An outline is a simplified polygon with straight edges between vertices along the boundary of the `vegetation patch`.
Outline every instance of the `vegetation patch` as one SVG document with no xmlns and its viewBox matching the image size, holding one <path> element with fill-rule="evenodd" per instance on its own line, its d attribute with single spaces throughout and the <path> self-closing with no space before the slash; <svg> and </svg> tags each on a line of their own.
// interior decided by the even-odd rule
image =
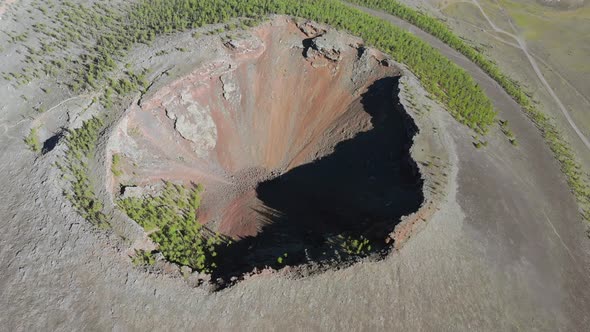
<svg viewBox="0 0 590 332">
<path fill-rule="evenodd" d="M 500 128 L 503 134 L 507 137 L 509 141 L 512 145 L 517 146 L 518 144 L 515 136 L 509 127 L 508 122 L 508 120 L 499 120 L 499 122 Z"/>
<path fill-rule="evenodd" d="M 334 238 L 330 239 L 329 243 L 337 250 L 346 254 L 350 256 L 364 256 L 369 254 L 372 250 L 372 248 L 370 240 L 361 235 L 358 237 L 339 235 Z"/>
<path fill-rule="evenodd" d="M 154 265 L 156 260 L 153 252 L 144 250 L 135 250 L 135 254 L 132 258 L 132 263 L 136 266 L 152 266 Z"/>
<path fill-rule="evenodd" d="M 122 175 L 123 173 L 121 169 L 121 155 L 119 154 L 113 154 L 112 159 L 111 171 L 113 175 L 117 177 Z"/>
<path fill-rule="evenodd" d="M 483 149 L 481 148 L 487 147 L 488 143 L 487 141 L 479 139 L 473 142 L 474 147 L 478 149 Z"/>
<path fill-rule="evenodd" d="M 70 130 L 65 139 L 67 150 L 65 154 L 65 159 L 63 163 L 56 163 L 56 166 L 62 171 L 62 175 L 70 184 L 70 188 L 64 191 L 64 194 L 80 214 L 83 217 L 99 228 L 109 228 L 109 218 L 103 212 L 103 203 L 96 197 L 93 181 L 89 178 L 90 170 L 89 164 L 93 161 L 94 154 L 101 129 L 103 128 L 103 120 L 94 116 L 93 118 L 83 123 L 81 127 L 77 129 Z"/>
<path fill-rule="evenodd" d="M 200 272 L 211 273 L 217 268 L 217 253 L 218 247 L 231 244 L 231 242 L 200 224 L 196 216 L 196 212 L 200 205 L 202 188 L 198 186 L 188 189 L 183 186 L 166 182 L 165 188 L 160 195 L 141 198 L 127 198 L 119 200 L 118 205 L 129 217 L 137 222 L 149 233 L 150 238 L 159 245 L 159 249 L 166 259 Z"/>
<path fill-rule="evenodd" d="M 41 144 L 38 135 L 37 128 L 31 128 L 29 134 L 25 137 L 24 141 L 31 151 L 38 153 L 41 151 Z"/>
</svg>

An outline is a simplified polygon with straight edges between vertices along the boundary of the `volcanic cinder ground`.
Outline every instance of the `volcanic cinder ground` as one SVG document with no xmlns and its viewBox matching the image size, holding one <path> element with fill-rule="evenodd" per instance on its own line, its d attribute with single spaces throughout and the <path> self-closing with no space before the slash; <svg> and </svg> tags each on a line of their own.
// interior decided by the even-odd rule
<svg viewBox="0 0 590 332">
<path fill-rule="evenodd" d="M 177 329 L 230 330 L 508 330 L 585 331 L 590 323 L 590 248 L 577 207 L 558 166 L 538 132 L 508 95 L 476 66 L 435 39 L 411 27 L 420 36 L 474 76 L 519 137 L 519 148 L 511 146 L 496 128 L 489 135 L 487 149 L 475 150 L 471 131 L 453 120 L 441 106 L 430 99 L 416 78 L 407 69 L 362 46 L 361 41 L 314 24 L 297 27 L 290 18 L 275 17 L 261 27 L 226 38 L 211 36 L 194 39 L 190 33 L 163 37 L 150 46 L 142 45 L 132 51 L 133 66 L 152 69 L 150 90 L 127 102 L 101 137 L 92 170 L 98 193 L 114 213 L 113 234 L 99 232 L 80 217 L 63 196 L 64 182 L 54 164 L 63 155 L 63 143 L 39 157 L 24 148 L 22 140 L 32 126 L 40 126 L 40 137 L 47 139 L 101 111 L 91 95 L 71 96 L 54 92 L 48 111 L 31 119 L 22 117 L 23 93 L 34 95 L 44 81 L 18 88 L 3 83 L 0 98 L 4 103 L 0 133 L 0 218 L 1 224 L 0 325 L 9 330 L 164 330 Z M 316 218 L 321 226 L 314 234 L 327 234 L 331 229 L 356 231 L 394 240 L 395 250 L 381 260 L 366 260 L 347 267 L 306 273 L 305 266 L 255 274 L 217 293 L 195 285 L 193 275 L 183 278 L 177 266 L 160 261 L 151 273 L 133 266 L 128 255 L 130 247 L 150 246 L 142 229 L 113 207 L 117 195 L 136 195 L 157 190 L 162 179 L 205 184 L 206 191 L 201 219 L 212 228 L 245 241 L 271 234 L 292 234 L 290 245 L 295 245 L 300 228 L 288 227 L 266 233 L 269 225 L 295 225 L 300 216 Z M 110 173 L 111 153 L 122 154 L 124 175 L 116 180 Z M 344 214 L 377 211 L 367 220 L 349 221 L 334 207 L 345 207 Z M 6 49 L 0 69 L 9 72 L 17 47 Z M 268 221 L 257 218 L 261 211 L 246 213 L 253 207 L 268 207 Z M 285 199 L 302 196 L 305 210 Z M 409 27 L 387 15 L 374 13 L 404 28 Z M 159 50 L 189 49 L 157 57 Z M 321 220 L 333 220 L 336 214 L 342 222 L 340 227 Z M 0 27 L 10 29 L 12 21 L 1 20 Z"/>
</svg>

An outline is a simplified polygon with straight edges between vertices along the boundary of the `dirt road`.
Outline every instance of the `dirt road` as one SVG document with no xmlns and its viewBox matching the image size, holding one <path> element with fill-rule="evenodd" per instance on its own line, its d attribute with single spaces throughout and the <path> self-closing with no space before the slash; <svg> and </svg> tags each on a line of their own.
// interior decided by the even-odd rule
<svg viewBox="0 0 590 332">
<path fill-rule="evenodd" d="M 494 31 L 501 33 L 510 37 L 518 43 L 519 47 L 525 55 L 536 74 L 538 78 L 546 89 L 550 96 L 554 99 L 560 110 L 567 120 L 569 124 L 586 147 L 590 151 L 590 142 L 576 125 L 569 112 L 543 75 L 535 59 L 529 52 L 525 40 L 521 37 L 498 27 L 489 17 L 481 6 L 477 0 L 472 0 L 473 4 L 477 7 L 486 20 L 490 25 Z M 511 19 L 509 20 L 510 24 L 514 31 L 516 31 Z"/>
</svg>

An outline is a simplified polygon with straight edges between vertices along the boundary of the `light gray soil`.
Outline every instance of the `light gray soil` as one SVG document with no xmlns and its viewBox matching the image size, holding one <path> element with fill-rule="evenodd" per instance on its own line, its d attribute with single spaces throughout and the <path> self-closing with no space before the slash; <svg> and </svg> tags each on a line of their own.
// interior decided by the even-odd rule
<svg viewBox="0 0 590 332">
<path fill-rule="evenodd" d="M 575 202 L 559 169 L 537 131 L 509 97 L 474 65 L 439 42 L 412 28 L 419 35 L 470 72 L 483 87 L 518 135 L 520 146 L 514 149 L 498 131 L 489 135 L 489 146 L 481 151 L 473 147 L 471 133 L 434 104 L 427 113 L 425 103 L 431 104 L 415 80 L 407 73 L 402 93 L 415 93 L 418 107 L 404 103 L 429 139 L 418 138 L 413 150 L 416 159 L 440 156 L 449 181 L 440 188 L 440 205 L 428 223 L 399 250 L 380 262 L 367 262 L 301 279 L 290 278 L 282 273 L 257 275 L 221 292 L 209 294 L 205 289 L 190 287 L 183 279 L 148 273 L 132 266 L 121 244 L 112 236 L 96 231 L 76 214 L 63 199 L 58 170 L 51 166 L 59 150 L 38 159 L 23 146 L 22 139 L 32 124 L 31 119 L 21 119 L 22 93 L 6 83 L 0 86 L 0 99 L 8 106 L 2 109 L 0 135 L 0 253 L 1 327 L 9 331 L 52 330 L 303 330 L 439 330 L 490 331 L 505 330 L 584 331 L 590 324 L 590 248 Z M 391 17 L 382 16 L 403 27 L 409 26 Z M 57 96 L 54 105 L 68 98 Z M 35 90 L 34 83 L 22 90 Z"/>
</svg>

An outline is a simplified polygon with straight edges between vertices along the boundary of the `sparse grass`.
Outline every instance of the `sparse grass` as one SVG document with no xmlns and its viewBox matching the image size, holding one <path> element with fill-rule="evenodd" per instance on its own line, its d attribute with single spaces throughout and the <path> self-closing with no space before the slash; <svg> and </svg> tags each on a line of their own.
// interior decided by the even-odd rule
<svg viewBox="0 0 590 332">
<path fill-rule="evenodd" d="M 518 26 L 523 29 L 526 38 L 532 40 L 544 39 L 553 41 L 557 47 L 559 42 L 564 40 L 573 41 L 582 38 L 586 38 L 587 32 L 590 27 L 590 7 L 586 6 L 578 9 L 568 10 L 556 10 L 532 1 L 522 1 L 500 0 L 499 3 L 509 14 L 515 21 Z"/>
<path fill-rule="evenodd" d="M 487 141 L 482 140 L 478 140 L 473 142 L 474 147 L 478 149 L 483 149 L 481 148 L 487 147 L 488 144 Z"/>
<path fill-rule="evenodd" d="M 155 263 L 155 258 L 153 253 L 148 251 L 143 250 L 139 250 L 135 249 L 135 254 L 132 258 L 132 263 L 136 266 L 153 266 Z"/>
<path fill-rule="evenodd" d="M 38 135 L 37 128 L 31 128 L 29 134 L 25 137 L 24 141 L 31 151 L 37 153 L 41 152 L 41 144 Z"/>
<path fill-rule="evenodd" d="M 141 137 L 142 135 L 141 129 L 137 126 L 133 126 L 135 127 L 130 128 L 128 132 L 129 134 L 130 135 L 134 137 Z"/>
<path fill-rule="evenodd" d="M 336 237 L 329 240 L 328 241 L 335 249 L 348 255 L 353 256 L 364 256 L 370 253 L 372 249 L 373 249 L 369 240 L 363 236 L 355 237 L 351 236 L 337 235 Z"/>
<path fill-rule="evenodd" d="M 509 127 L 508 120 L 499 120 L 498 122 L 500 126 L 500 128 L 503 134 L 507 137 L 509 141 L 512 145 L 517 146 L 518 144 L 515 136 Z"/>
<path fill-rule="evenodd" d="M 461 17 L 464 21 L 477 26 L 483 23 L 485 24 L 486 21 L 477 7 L 469 2 L 459 1 L 457 2 L 451 3 L 444 8 L 443 12 L 453 17 Z"/>
<path fill-rule="evenodd" d="M 80 214 L 83 217 L 99 228 L 106 228 L 110 227 L 108 218 L 103 211 L 103 204 L 96 196 L 93 183 L 89 176 L 90 172 L 89 162 L 92 162 L 96 145 L 100 131 L 103 126 L 103 121 L 99 118 L 95 117 L 85 122 L 79 129 L 70 130 L 65 139 L 67 149 L 64 164 L 56 163 L 56 166 L 62 171 L 62 175 L 70 184 L 70 188 L 64 191 L 64 194 Z"/>
<path fill-rule="evenodd" d="M 278 257 L 277 259 L 277 263 L 280 265 L 286 264 L 286 260 L 288 257 L 288 253 L 284 253 L 284 254 Z"/>
<path fill-rule="evenodd" d="M 121 169 L 120 170 L 121 164 L 121 158 L 120 154 L 113 154 L 112 159 L 111 171 L 114 176 L 117 177 L 121 176 L 123 173 Z"/>
<path fill-rule="evenodd" d="M 14 44 L 19 43 L 25 42 L 26 41 L 28 37 L 28 33 L 26 32 L 19 34 L 14 34 L 10 32 L 6 32 L 10 39 L 10 42 Z"/>
</svg>

